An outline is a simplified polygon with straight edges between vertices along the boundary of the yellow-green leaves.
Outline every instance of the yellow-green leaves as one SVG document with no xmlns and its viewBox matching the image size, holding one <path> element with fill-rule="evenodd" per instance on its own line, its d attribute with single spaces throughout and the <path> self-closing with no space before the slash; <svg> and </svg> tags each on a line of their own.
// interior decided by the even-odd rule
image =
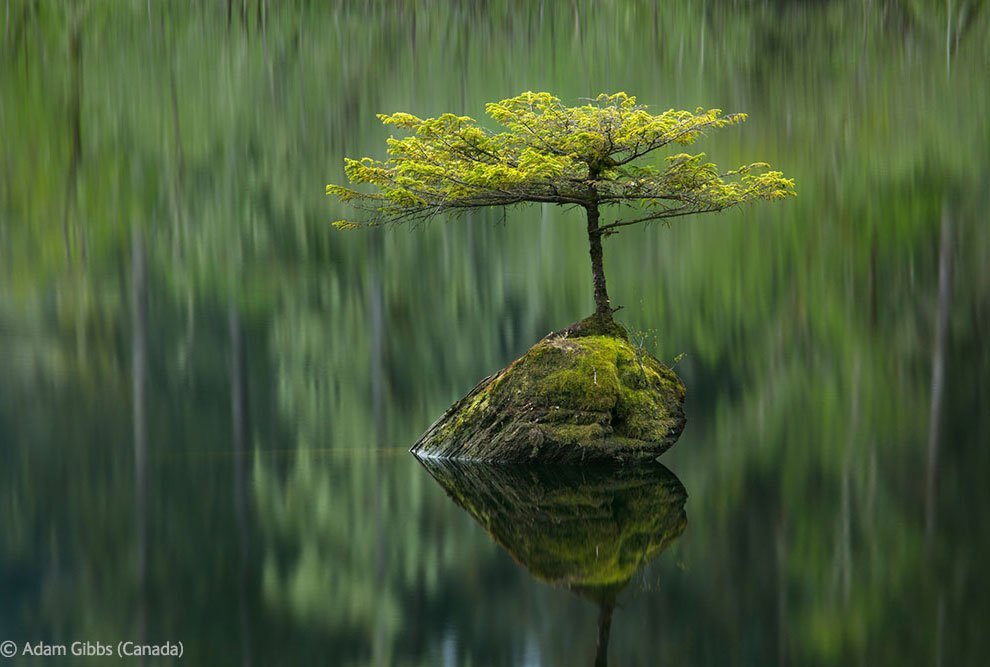
<svg viewBox="0 0 990 667">
<path fill-rule="evenodd" d="M 702 155 L 679 154 L 668 157 L 663 167 L 630 164 L 670 144 L 691 145 L 707 132 L 745 121 L 745 114 L 722 115 L 721 109 L 669 110 L 655 114 L 627 93 L 602 94 L 580 106 L 568 107 L 548 92 L 528 92 L 486 106 L 487 115 L 504 129 L 497 132 L 479 125 L 472 117 L 450 114 L 424 119 L 404 112 L 378 116 L 383 124 L 408 132 L 408 136 L 387 139 L 388 160 L 380 161 L 368 158 L 345 160 L 345 173 L 352 184 L 370 186 L 371 192 L 328 184 L 326 194 L 364 208 L 370 215 L 369 224 L 409 222 L 469 208 L 536 202 L 598 206 L 613 204 L 638 204 L 654 208 L 652 219 L 715 210 L 756 199 L 779 199 L 793 194 L 793 182 L 772 170 L 764 163 L 754 163 L 722 174 Z M 337 228 L 352 229 L 356 223 L 334 223 Z"/>
<path fill-rule="evenodd" d="M 415 131 L 423 121 L 416 116 L 406 113 L 399 112 L 391 115 L 379 114 L 377 116 L 380 121 L 385 125 L 393 125 L 400 128 Z"/>
</svg>

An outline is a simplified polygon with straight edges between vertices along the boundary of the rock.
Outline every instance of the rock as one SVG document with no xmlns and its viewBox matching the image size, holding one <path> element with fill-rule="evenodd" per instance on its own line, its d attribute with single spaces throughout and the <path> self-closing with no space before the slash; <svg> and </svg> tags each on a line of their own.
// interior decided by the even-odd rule
<svg viewBox="0 0 990 667">
<path fill-rule="evenodd" d="M 654 459 L 674 444 L 686 425 L 683 407 L 686 388 L 674 372 L 645 351 L 631 345 L 622 327 L 610 321 L 603 323 L 594 316 L 546 337 L 506 368 L 481 382 L 464 397 L 449 408 L 426 432 L 411 449 L 416 456 L 498 462 L 582 463 L 611 460 L 623 462 Z"/>
</svg>

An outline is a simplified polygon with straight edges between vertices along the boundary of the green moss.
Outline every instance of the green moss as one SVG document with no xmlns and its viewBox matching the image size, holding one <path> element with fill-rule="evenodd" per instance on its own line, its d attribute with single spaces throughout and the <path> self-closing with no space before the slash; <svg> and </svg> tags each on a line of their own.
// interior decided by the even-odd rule
<svg viewBox="0 0 990 667">
<path fill-rule="evenodd" d="M 478 414 L 486 408 L 491 395 L 490 392 L 480 392 L 471 399 L 458 416 L 458 424 L 461 425 L 466 422 L 471 420 L 473 415 Z"/>
<path fill-rule="evenodd" d="M 535 354 L 534 359 L 541 368 L 529 368 L 525 363 L 519 370 L 531 372 L 535 380 L 534 385 L 540 398 L 547 403 L 580 411 L 611 412 L 614 418 L 611 424 L 617 436 L 656 441 L 666 436 L 669 425 L 661 391 L 672 389 L 675 383 L 662 375 L 663 368 L 653 359 L 639 353 L 625 340 L 607 336 L 584 336 L 577 339 L 544 343 L 546 347 L 556 346 L 560 354 Z M 574 429 L 561 427 L 560 440 L 577 444 Z M 602 428 L 579 430 L 591 437 L 600 437 Z M 561 367 L 540 378 L 543 369 L 548 366 Z"/>
<path fill-rule="evenodd" d="M 598 411 L 609 410 L 615 405 L 617 389 L 611 382 L 606 382 L 603 371 L 601 382 L 597 382 L 597 373 L 590 374 L 574 369 L 565 369 L 553 373 L 539 383 L 538 392 L 543 401 L 550 405 L 564 404 L 574 409 L 584 411 Z"/>
<path fill-rule="evenodd" d="M 543 376 L 541 372 L 534 373 L 536 392 L 544 402 L 554 405 L 564 405 L 572 409 L 586 411 L 608 411 L 614 408 L 619 398 L 622 385 L 618 369 L 628 344 L 618 339 L 602 336 L 590 336 L 573 340 L 563 339 L 545 344 L 558 346 L 565 352 L 554 355 L 540 355 L 541 363 L 546 364 L 550 361 L 556 369 Z M 535 370 L 525 366 L 522 370 L 528 371 Z"/>
<path fill-rule="evenodd" d="M 622 458 L 622 450 L 655 451 L 654 455 L 672 445 L 684 423 L 681 406 L 684 396 L 683 385 L 674 373 L 648 354 L 634 348 L 626 338 L 592 333 L 594 326 L 605 326 L 591 318 L 547 337 L 489 381 L 480 385 L 450 409 L 413 449 L 424 447 L 431 455 L 485 458 L 485 451 L 506 459 L 548 457 L 552 460 L 595 458 Z M 567 447 L 582 450 L 572 455 L 560 450 Z"/>
<path fill-rule="evenodd" d="M 574 338 L 586 336 L 607 336 L 624 340 L 628 340 L 628 333 L 622 325 L 610 318 L 606 318 L 596 314 L 594 314 L 572 325 L 558 333 Z"/>
<path fill-rule="evenodd" d="M 542 368 L 535 368 L 536 364 L 521 364 L 519 371 L 531 373 L 538 396 L 547 404 L 580 411 L 610 412 L 612 416 L 611 429 L 616 436 L 657 442 L 666 437 L 671 425 L 662 394 L 678 384 L 663 375 L 671 375 L 653 359 L 640 354 L 624 340 L 606 336 L 585 336 L 577 339 L 543 343 L 548 347 L 555 344 L 564 354 L 534 354 L 538 365 L 560 367 L 542 377 Z M 558 435 L 560 441 L 575 444 L 602 437 L 603 429 L 577 429 L 561 426 Z"/>
<path fill-rule="evenodd" d="M 667 430 L 663 425 L 665 413 L 662 406 L 658 404 L 654 393 L 648 390 L 637 390 L 624 388 L 616 410 L 616 430 L 628 437 L 640 440 L 654 440 L 662 439 Z"/>
<path fill-rule="evenodd" d="M 592 423 L 588 424 L 568 424 L 557 426 L 554 431 L 554 435 L 564 444 L 579 446 L 584 443 L 596 442 L 602 439 L 606 436 L 606 432 L 602 425 L 598 423 Z"/>
</svg>

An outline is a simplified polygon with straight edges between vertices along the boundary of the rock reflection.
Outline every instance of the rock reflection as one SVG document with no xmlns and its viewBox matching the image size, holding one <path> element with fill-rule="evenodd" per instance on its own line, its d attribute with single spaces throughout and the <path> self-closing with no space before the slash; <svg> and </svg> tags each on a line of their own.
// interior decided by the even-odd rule
<svg viewBox="0 0 990 667">
<path fill-rule="evenodd" d="M 533 466 L 504 466 L 423 458 L 421 463 L 453 500 L 483 526 L 487 532 L 538 580 L 569 589 L 599 606 L 598 632 L 595 665 L 606 665 L 612 617 L 618 596 L 640 569 L 652 561 L 683 533 L 687 524 L 685 505 L 688 494 L 676 476 L 661 464 L 631 467 L 607 466 L 592 469 Z"/>
</svg>

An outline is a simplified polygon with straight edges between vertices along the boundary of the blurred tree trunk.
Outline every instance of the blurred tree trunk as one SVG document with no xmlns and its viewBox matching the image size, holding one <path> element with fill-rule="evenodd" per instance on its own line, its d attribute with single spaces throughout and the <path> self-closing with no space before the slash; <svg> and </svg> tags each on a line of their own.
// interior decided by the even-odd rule
<svg viewBox="0 0 990 667">
<path fill-rule="evenodd" d="M 945 381 L 945 360 L 948 331 L 948 325 L 952 296 L 952 265 L 953 259 L 951 218 L 945 203 L 943 202 L 941 221 L 939 256 L 939 278 L 936 311 L 935 333 L 932 356 L 932 376 L 926 474 L 925 506 L 926 526 L 926 542 L 930 544 L 936 525 L 936 507 L 939 454 L 939 441 Z"/>
<path fill-rule="evenodd" d="M 175 62 L 177 54 L 174 35 L 174 27 L 170 34 L 166 34 L 165 15 L 163 10 L 162 15 L 162 41 L 167 44 L 167 56 L 169 63 L 169 93 L 173 131 L 173 155 L 175 167 L 172 183 L 173 212 L 174 228 L 173 248 L 178 250 L 185 235 L 185 227 L 183 189 L 184 175 L 184 158 L 177 86 L 177 77 L 175 69 Z"/>
<path fill-rule="evenodd" d="M 147 285 L 145 244 L 141 227 L 135 223 L 132 231 L 131 266 L 132 397 L 134 465 L 136 568 L 138 599 L 137 619 L 139 639 L 143 642 L 146 636 L 147 572 L 147 430 L 146 403 L 147 349 Z"/>
<path fill-rule="evenodd" d="M 71 15 L 68 48 L 70 79 L 70 84 L 67 112 L 70 140 L 69 166 L 67 171 L 62 221 L 62 232 L 66 262 L 72 261 L 72 231 L 70 227 L 70 211 L 74 210 L 79 168 L 82 157 L 81 118 L 82 74 L 82 11 L 76 8 Z"/>
<path fill-rule="evenodd" d="M 610 635 L 610 631 L 615 604 L 614 599 L 606 602 L 601 603 L 599 612 L 598 623 L 598 634 L 596 648 L 595 667 L 607 667 L 608 659 L 608 648 Z"/>
<path fill-rule="evenodd" d="M 238 596 L 238 619 L 240 636 L 241 664 L 245 667 L 252 665 L 250 615 L 248 605 L 250 526 L 247 487 L 247 470 L 250 453 L 247 440 L 249 427 L 248 404 L 244 364 L 246 358 L 243 347 L 243 330 L 240 313 L 233 301 L 228 312 L 230 390 L 235 515 L 238 537 L 239 564 L 237 584 Z"/>
</svg>

